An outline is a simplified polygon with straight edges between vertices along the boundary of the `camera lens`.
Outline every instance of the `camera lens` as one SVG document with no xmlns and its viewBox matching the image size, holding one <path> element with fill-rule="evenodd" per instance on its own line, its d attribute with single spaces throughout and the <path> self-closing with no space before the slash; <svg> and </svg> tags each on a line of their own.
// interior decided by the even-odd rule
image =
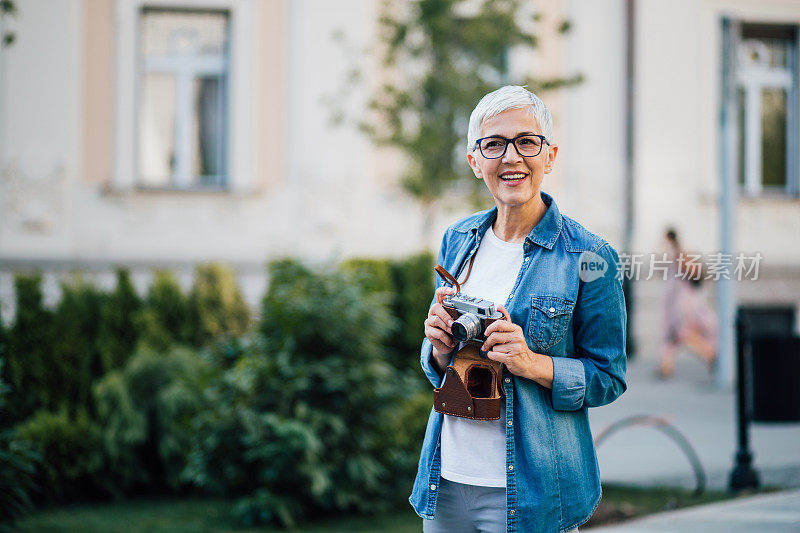
<svg viewBox="0 0 800 533">
<path fill-rule="evenodd" d="M 481 321 L 477 316 L 471 313 L 463 313 L 459 318 L 455 320 L 451 327 L 452 334 L 455 340 L 463 342 L 476 338 L 480 331 Z"/>
</svg>

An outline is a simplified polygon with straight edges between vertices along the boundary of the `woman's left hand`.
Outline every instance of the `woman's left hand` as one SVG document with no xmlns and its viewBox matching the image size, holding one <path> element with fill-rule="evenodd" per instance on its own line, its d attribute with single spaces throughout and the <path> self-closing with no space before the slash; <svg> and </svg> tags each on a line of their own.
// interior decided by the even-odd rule
<svg viewBox="0 0 800 533">
<path fill-rule="evenodd" d="M 486 340 L 482 347 L 490 359 L 503 363 L 512 374 L 540 381 L 542 377 L 538 371 L 544 359 L 549 359 L 549 357 L 538 354 L 528 348 L 522 328 L 512 322 L 506 309 L 502 306 L 498 306 L 498 310 L 504 315 L 504 319 L 497 320 L 488 326 L 485 331 Z M 549 375 L 552 384 L 552 369 Z"/>
</svg>

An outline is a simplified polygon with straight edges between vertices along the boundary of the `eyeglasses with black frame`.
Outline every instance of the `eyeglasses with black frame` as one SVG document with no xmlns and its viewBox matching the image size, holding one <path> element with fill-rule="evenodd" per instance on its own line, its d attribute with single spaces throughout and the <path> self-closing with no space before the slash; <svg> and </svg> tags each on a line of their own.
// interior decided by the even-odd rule
<svg viewBox="0 0 800 533">
<path fill-rule="evenodd" d="M 543 144 L 551 145 L 545 136 L 536 134 L 522 134 L 510 139 L 496 135 L 486 137 L 476 140 L 476 146 L 484 158 L 491 159 L 497 159 L 503 157 L 507 150 L 509 144 L 514 144 L 515 148 L 520 156 L 525 157 L 534 157 L 540 154 Z"/>
</svg>

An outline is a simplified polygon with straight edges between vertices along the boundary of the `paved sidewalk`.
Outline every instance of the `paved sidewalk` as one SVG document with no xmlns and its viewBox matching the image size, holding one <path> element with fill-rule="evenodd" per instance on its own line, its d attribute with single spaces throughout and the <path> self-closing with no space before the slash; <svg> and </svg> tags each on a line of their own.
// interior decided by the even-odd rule
<svg viewBox="0 0 800 533">
<path fill-rule="evenodd" d="M 719 489 L 727 488 L 729 474 L 732 469 L 737 442 L 734 390 L 718 390 L 704 364 L 686 354 L 681 354 L 677 362 L 675 375 L 669 380 L 661 380 L 655 376 L 657 361 L 640 359 L 628 363 L 628 390 L 613 404 L 589 410 L 590 422 L 595 437 L 606 427 L 623 418 L 634 415 L 656 415 L 668 417 L 696 451 L 708 479 L 707 487 Z M 694 487 L 695 477 L 688 459 L 675 442 L 656 428 L 639 426 L 621 429 L 599 444 L 597 451 L 602 481 L 648 486 L 660 485 Z M 800 423 L 758 424 L 750 425 L 751 451 L 754 455 L 754 466 L 761 476 L 762 485 L 785 488 L 800 487 Z"/>
<path fill-rule="evenodd" d="M 634 520 L 618 525 L 587 529 L 593 533 L 765 533 L 800 533 L 800 490 L 791 491 L 740 498 L 723 502 L 662 513 Z"/>
</svg>

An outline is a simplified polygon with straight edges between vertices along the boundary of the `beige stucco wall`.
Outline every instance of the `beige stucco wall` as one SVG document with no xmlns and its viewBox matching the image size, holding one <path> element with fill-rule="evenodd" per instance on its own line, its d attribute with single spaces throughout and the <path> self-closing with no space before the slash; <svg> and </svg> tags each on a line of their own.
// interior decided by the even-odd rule
<svg viewBox="0 0 800 533">
<path fill-rule="evenodd" d="M 114 0 L 83 0 L 84 23 L 83 42 L 83 98 L 82 102 L 84 131 L 82 162 L 82 182 L 90 186 L 102 186 L 108 183 L 112 171 L 113 157 L 114 112 L 113 76 L 114 44 Z"/>
<path fill-rule="evenodd" d="M 121 190 L 107 187 L 114 167 L 115 81 L 114 0 L 28 0 L 15 23 L 19 41 L 3 55 L 0 167 L 0 262 L 67 268 L 71 265 L 93 265 L 101 269 L 118 262 L 136 265 L 142 280 L 153 263 L 179 265 L 187 273 L 194 262 L 220 258 L 237 266 L 255 303 L 264 284 L 263 263 L 274 256 L 293 255 L 324 261 L 354 255 L 399 256 L 436 245 L 443 229 L 470 209 L 468 203 L 446 202 L 427 221 L 420 206 L 401 191 L 397 184 L 404 158 L 373 146 L 350 125 L 332 127 L 327 99 L 338 92 L 351 64 L 364 61 L 365 85 L 348 93 L 347 110 L 358 113 L 372 88 L 386 78 L 373 55 L 359 56 L 353 51 L 375 48 L 379 3 L 368 0 L 259 0 L 252 3 L 253 44 L 246 67 L 252 70 L 252 92 L 253 188 L 227 193 L 200 193 Z M 706 253 L 718 250 L 718 194 L 719 20 L 723 13 L 748 19 L 800 23 L 800 3 L 786 0 L 751 2 L 728 0 L 637 0 L 636 29 L 635 159 L 634 164 L 636 222 L 633 249 L 645 253 L 660 250 L 660 239 L 666 225 L 677 225 L 688 248 Z M 514 66 L 535 76 L 584 74 L 583 84 L 545 97 L 555 116 L 555 131 L 560 150 L 555 171 L 545 179 L 544 188 L 555 196 L 562 210 L 621 249 L 623 235 L 625 0 L 541 0 L 543 45 L 535 53 L 515 59 Z M 800 277 L 800 201 L 786 198 L 752 198 L 738 201 L 736 249 L 762 252 L 768 283 L 738 287 L 741 301 L 800 301 L 796 280 Z M 646 357 L 657 354 L 661 287 L 649 282 L 638 291 L 634 331 Z M 5 306 L 11 296 L 8 268 L 0 277 L 0 300 Z M 309 132 L 321 132 L 326 141 L 312 149 L 304 141 Z M 555 34 L 561 18 L 571 20 L 572 30 L 564 37 Z M 345 48 L 332 37 L 337 30 L 348 36 Z"/>
<path fill-rule="evenodd" d="M 636 156 L 635 160 L 637 220 L 634 249 L 645 251 L 656 249 L 666 225 L 676 226 L 684 236 L 686 246 L 704 252 L 719 251 L 719 116 L 721 61 L 721 18 L 725 15 L 750 21 L 800 23 L 800 3 L 766 0 L 758 2 L 709 0 L 702 2 L 683 0 L 668 3 L 655 0 L 639 0 L 637 37 Z M 737 201 L 736 249 L 747 252 L 762 251 L 766 263 L 778 267 L 800 263 L 800 202 L 795 198 L 778 197 L 742 198 Z M 680 38 L 676 38 L 675 28 L 680 28 Z"/>
<path fill-rule="evenodd" d="M 719 126 L 721 55 L 721 18 L 725 16 L 755 22 L 800 23 L 800 3 L 780 0 L 752 2 L 733 0 L 680 0 L 669 2 L 638 0 L 637 4 L 636 92 L 635 107 L 636 149 L 634 165 L 636 218 L 633 251 L 647 253 L 662 250 L 662 236 L 667 225 L 676 227 L 687 249 L 706 254 L 719 251 L 720 224 L 719 219 Z M 740 198 L 736 204 L 734 249 L 749 255 L 759 252 L 764 255 L 758 281 L 749 280 L 738 282 L 735 287 L 737 302 L 742 305 L 788 305 L 800 310 L 800 199 L 785 197 Z M 664 284 L 651 280 L 636 283 L 636 312 L 633 331 L 643 357 L 657 357 L 662 326 L 661 305 Z M 715 305 L 713 286 L 707 284 L 705 290 L 710 304 Z"/>
<path fill-rule="evenodd" d="M 255 86 L 253 108 L 254 114 L 257 118 L 254 124 L 255 147 L 254 168 L 256 188 L 268 193 L 268 188 L 284 181 L 286 173 L 286 144 L 284 140 L 288 117 L 284 103 L 286 98 L 287 60 L 287 3 L 291 0 L 264 0 L 255 3 L 254 54 L 252 65 Z"/>
</svg>

